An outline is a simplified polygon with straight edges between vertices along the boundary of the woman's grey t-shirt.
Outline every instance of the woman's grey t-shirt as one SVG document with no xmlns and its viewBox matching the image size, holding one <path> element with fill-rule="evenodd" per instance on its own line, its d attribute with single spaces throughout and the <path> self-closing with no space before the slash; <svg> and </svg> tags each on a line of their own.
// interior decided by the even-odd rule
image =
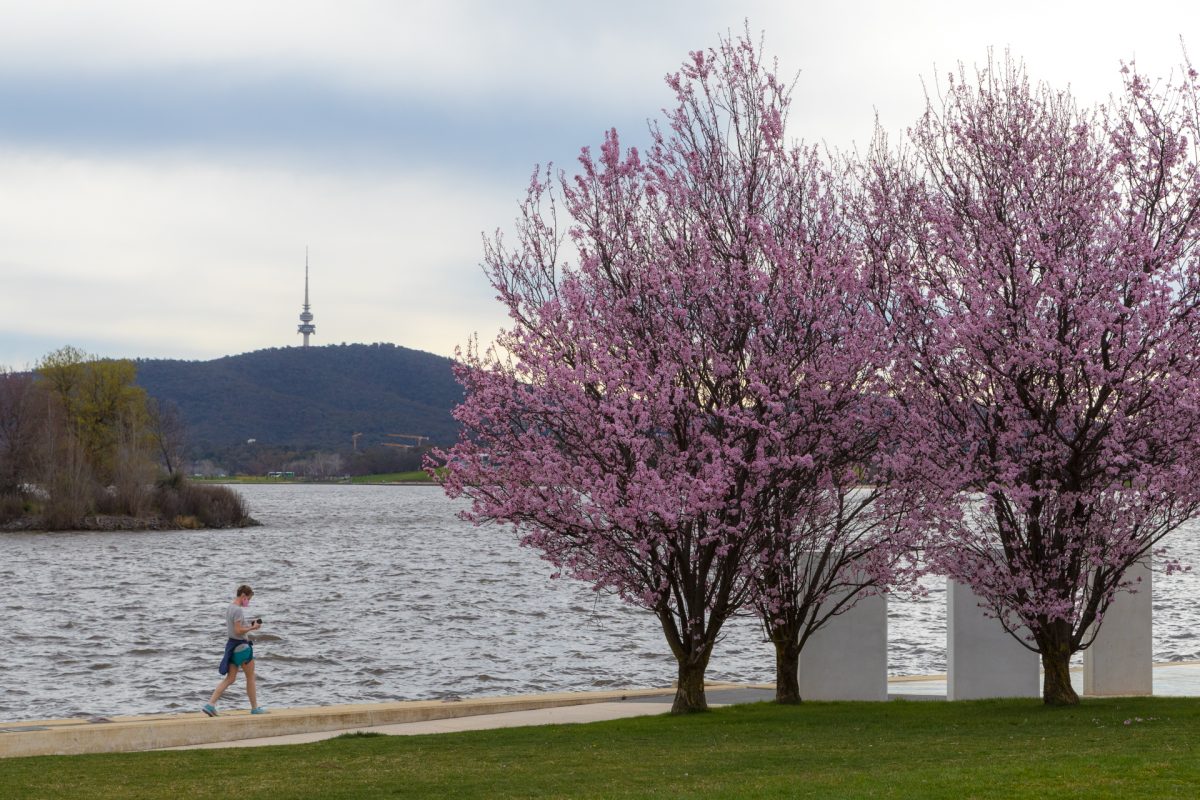
<svg viewBox="0 0 1200 800">
<path fill-rule="evenodd" d="M 226 616 L 227 626 L 227 637 L 240 639 L 245 638 L 245 633 L 239 635 L 236 631 L 235 626 L 235 622 L 239 624 L 245 629 L 246 625 L 244 607 L 232 602 L 228 608 Z"/>
</svg>

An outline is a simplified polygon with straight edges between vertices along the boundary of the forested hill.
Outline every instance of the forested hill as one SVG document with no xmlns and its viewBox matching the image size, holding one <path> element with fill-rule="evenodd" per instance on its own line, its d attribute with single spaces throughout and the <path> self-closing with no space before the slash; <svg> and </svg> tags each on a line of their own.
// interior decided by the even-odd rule
<svg viewBox="0 0 1200 800">
<path fill-rule="evenodd" d="M 176 404 L 186 428 L 191 452 L 201 455 L 254 439 L 261 445 L 344 450 L 350 447 L 352 434 L 361 432 L 360 447 L 376 446 L 389 433 L 422 435 L 441 445 L 454 442 L 457 428 L 450 412 L 463 395 L 451 372 L 451 359 L 389 344 L 316 346 L 269 349 L 209 361 L 137 360 L 137 381 L 151 397 Z"/>
</svg>

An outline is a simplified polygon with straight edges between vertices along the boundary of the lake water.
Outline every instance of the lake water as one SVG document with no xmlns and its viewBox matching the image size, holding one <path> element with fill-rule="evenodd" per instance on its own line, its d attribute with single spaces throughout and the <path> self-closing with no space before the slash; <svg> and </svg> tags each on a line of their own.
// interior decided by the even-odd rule
<svg viewBox="0 0 1200 800">
<path fill-rule="evenodd" d="M 462 504 L 447 499 L 436 487 L 250 485 L 237 487 L 263 526 L 244 530 L 117 533 L 74 532 L 0 534 L 0 586 L 4 587 L 0 628 L 0 721 L 197 710 L 220 679 L 216 670 L 224 640 L 224 612 L 238 583 L 249 583 L 257 590 L 250 611 L 265 620 L 256 650 L 260 703 L 275 707 L 670 685 L 676 671 L 656 619 L 575 581 L 550 579 L 552 569 L 501 527 L 475 528 L 454 516 Z M 898 675 L 945 671 L 944 581 L 930 578 L 928 598 L 890 603 L 890 672 Z M 1155 577 L 1155 659 L 1164 661 L 1198 659 L 1197 572 Z M 773 682 L 773 652 L 752 618 L 733 619 L 712 660 L 708 678 L 742 682 Z M 1200 530 L 1193 522 L 1172 536 L 1173 552 L 1194 563 Z M 223 707 L 245 705 L 242 679 L 223 697 Z"/>
</svg>

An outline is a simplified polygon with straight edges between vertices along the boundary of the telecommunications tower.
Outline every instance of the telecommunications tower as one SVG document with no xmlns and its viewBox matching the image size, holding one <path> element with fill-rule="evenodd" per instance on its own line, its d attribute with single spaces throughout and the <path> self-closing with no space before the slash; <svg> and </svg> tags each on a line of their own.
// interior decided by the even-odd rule
<svg viewBox="0 0 1200 800">
<path fill-rule="evenodd" d="M 301 323 L 298 327 L 298 333 L 303 334 L 303 347 L 307 348 L 309 345 L 309 336 L 316 333 L 316 328 L 313 323 L 314 315 L 310 312 L 308 277 L 309 268 L 308 261 L 308 249 L 306 246 L 305 281 L 305 290 L 303 308 L 302 312 L 299 317 Z"/>
</svg>

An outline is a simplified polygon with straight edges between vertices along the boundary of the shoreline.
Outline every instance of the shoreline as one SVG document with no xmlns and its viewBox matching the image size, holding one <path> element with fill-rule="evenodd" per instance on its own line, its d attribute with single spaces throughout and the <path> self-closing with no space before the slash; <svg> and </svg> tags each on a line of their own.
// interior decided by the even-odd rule
<svg viewBox="0 0 1200 800">
<path fill-rule="evenodd" d="M 78 526 L 67 528 L 47 528 L 41 525 L 40 517 L 22 517 L 0 525 L 0 533 L 54 533 L 77 532 L 129 532 L 152 531 L 216 530 L 228 530 L 261 526 L 262 522 L 250 517 L 238 524 L 220 527 L 213 527 L 202 525 L 181 526 L 173 521 L 160 517 L 143 518 L 124 515 L 94 515 L 83 518 Z"/>
</svg>

